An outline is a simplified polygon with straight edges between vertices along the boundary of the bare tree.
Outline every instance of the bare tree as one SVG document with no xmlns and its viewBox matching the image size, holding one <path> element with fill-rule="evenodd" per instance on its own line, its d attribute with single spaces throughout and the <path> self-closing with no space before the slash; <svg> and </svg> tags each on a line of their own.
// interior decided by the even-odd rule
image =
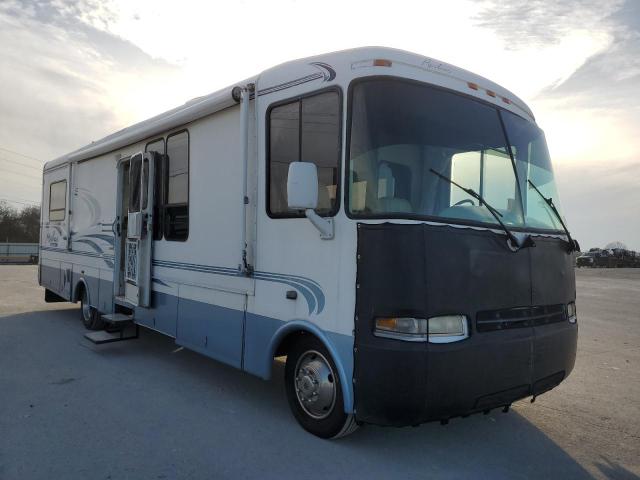
<svg viewBox="0 0 640 480">
<path fill-rule="evenodd" d="M 12 242 L 37 243 L 39 239 L 40 208 L 36 206 L 28 206 L 19 211 L 7 203 L 0 201 L 0 242 Z"/>
</svg>

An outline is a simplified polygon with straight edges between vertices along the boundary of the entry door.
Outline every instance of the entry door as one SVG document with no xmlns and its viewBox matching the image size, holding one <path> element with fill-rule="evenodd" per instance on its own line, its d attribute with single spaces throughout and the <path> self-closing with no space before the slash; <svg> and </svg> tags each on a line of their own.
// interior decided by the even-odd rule
<svg viewBox="0 0 640 480">
<path fill-rule="evenodd" d="M 131 157 L 129 172 L 129 191 L 125 249 L 125 263 L 124 267 L 125 283 L 125 300 L 137 306 L 146 307 L 150 305 L 153 233 L 154 173 L 153 151 L 145 154 L 139 153 Z"/>
</svg>

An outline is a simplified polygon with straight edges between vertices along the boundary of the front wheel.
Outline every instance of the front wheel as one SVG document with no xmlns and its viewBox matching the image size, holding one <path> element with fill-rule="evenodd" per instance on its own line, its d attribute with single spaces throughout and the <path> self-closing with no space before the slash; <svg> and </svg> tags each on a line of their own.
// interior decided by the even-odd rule
<svg viewBox="0 0 640 480">
<path fill-rule="evenodd" d="M 337 438 L 348 435 L 357 429 L 354 415 L 344 413 L 343 394 L 336 367 L 330 354 L 321 342 L 311 335 L 304 335 L 292 348 L 287 357 L 285 369 L 285 386 L 289 405 L 296 419 L 305 430 L 321 438 Z"/>
</svg>

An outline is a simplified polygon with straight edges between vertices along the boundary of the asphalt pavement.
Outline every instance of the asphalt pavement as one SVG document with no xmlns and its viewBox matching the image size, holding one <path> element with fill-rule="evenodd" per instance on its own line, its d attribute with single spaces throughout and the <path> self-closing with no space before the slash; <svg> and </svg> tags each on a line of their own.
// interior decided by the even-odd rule
<svg viewBox="0 0 640 480">
<path fill-rule="evenodd" d="M 204 479 L 276 478 L 389 479 L 421 478 L 554 479 L 591 478 L 640 479 L 640 270 L 581 269 L 577 270 L 579 334 L 578 359 L 572 375 L 556 389 L 539 397 L 534 404 L 519 401 L 507 415 L 499 412 L 453 420 L 446 426 L 435 423 L 401 429 L 366 426 L 348 437 L 335 441 L 320 440 L 302 431 L 289 411 L 283 388 L 283 362 L 276 361 L 273 380 L 267 382 L 176 346 L 171 339 L 145 329 L 138 340 L 97 346 L 85 340 L 77 304 L 44 304 L 42 289 L 37 286 L 35 266 L 0 266 L 0 480 L 53 479 Z"/>
</svg>

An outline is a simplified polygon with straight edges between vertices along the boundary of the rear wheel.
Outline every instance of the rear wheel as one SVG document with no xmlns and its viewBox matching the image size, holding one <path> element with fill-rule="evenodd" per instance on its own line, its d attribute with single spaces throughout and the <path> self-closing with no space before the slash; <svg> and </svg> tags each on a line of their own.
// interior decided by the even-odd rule
<svg viewBox="0 0 640 480">
<path fill-rule="evenodd" d="M 100 330 L 104 328 L 104 322 L 100 318 L 99 312 L 94 308 L 89 305 L 88 295 L 86 289 L 83 287 L 80 297 L 81 304 L 80 313 L 83 324 L 88 330 Z"/>
<path fill-rule="evenodd" d="M 343 394 L 336 367 L 330 354 L 321 342 L 311 335 L 304 335 L 291 349 L 288 355 L 285 370 L 285 385 L 288 401 L 293 414 L 302 427 L 309 432 L 321 438 L 338 438 L 349 434 L 356 430 L 357 426 L 354 416 L 344 412 Z"/>
</svg>

